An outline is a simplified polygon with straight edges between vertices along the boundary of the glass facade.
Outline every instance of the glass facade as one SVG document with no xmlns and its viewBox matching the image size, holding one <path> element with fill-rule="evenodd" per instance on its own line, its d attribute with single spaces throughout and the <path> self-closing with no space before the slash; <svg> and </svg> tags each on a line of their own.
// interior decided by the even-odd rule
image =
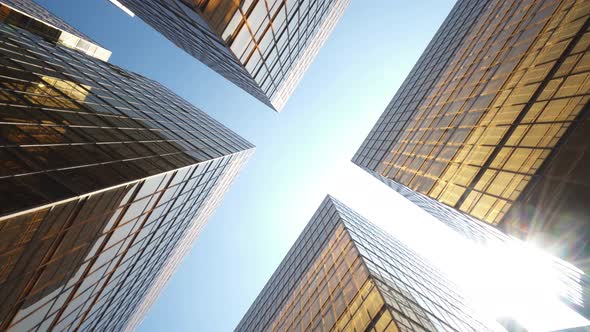
<svg viewBox="0 0 590 332">
<path fill-rule="evenodd" d="M 59 44 L 79 51 L 107 62 L 111 55 L 111 52 L 103 48 L 90 38 L 68 24 L 31 0 L 0 0 L 0 21 L 23 28 L 43 37 Z"/>
<path fill-rule="evenodd" d="M 35 35 L 38 30 L 11 20 L 5 20 L 0 25 L 0 119 L 0 330 L 19 331 L 118 331 L 136 326 L 201 229 L 244 163 L 253 151 L 251 144 L 156 82 L 67 47 L 56 41 Z"/>
<path fill-rule="evenodd" d="M 462 236 L 485 247 L 500 248 L 522 248 L 522 241 L 506 234 L 488 224 L 437 201 L 427 196 L 391 180 L 382 178 L 393 188 L 403 196 L 451 228 Z M 558 286 L 557 296 L 568 306 L 585 317 L 590 318 L 590 276 L 571 264 L 553 256 L 546 256 L 547 263 L 557 280 Z"/>
<path fill-rule="evenodd" d="M 236 331 L 438 331 L 489 331 L 502 330 L 497 323 L 480 319 L 469 306 L 468 301 L 459 294 L 456 287 L 440 272 L 417 254 L 400 242 L 333 198 L 328 196 L 321 205 L 237 327 Z"/>
<path fill-rule="evenodd" d="M 390 180 L 522 238 L 534 239 L 589 272 L 590 210 L 585 202 L 590 192 L 589 164 L 590 140 L 587 134 L 590 93 L 590 7 L 585 0 L 551 1 L 459 0 L 352 160 L 390 185 Z"/>
<path fill-rule="evenodd" d="M 269 1 L 257 0 L 239 1 L 223 0 L 121 0 L 119 2 L 178 46 L 275 110 L 280 111 L 349 4 L 350 0 L 273 0 Z"/>
</svg>

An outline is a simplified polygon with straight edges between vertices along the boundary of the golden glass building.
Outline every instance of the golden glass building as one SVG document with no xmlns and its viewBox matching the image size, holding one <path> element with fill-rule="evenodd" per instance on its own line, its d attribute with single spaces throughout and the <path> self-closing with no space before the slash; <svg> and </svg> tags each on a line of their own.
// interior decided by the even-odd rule
<svg viewBox="0 0 590 332">
<path fill-rule="evenodd" d="M 349 4 L 350 0 L 316 0 L 308 1 L 286 0 L 248 0 L 244 1 L 226 0 L 120 0 L 116 2 L 125 7 L 161 33 L 176 45 L 276 111 L 281 110 Z"/>
<path fill-rule="evenodd" d="M 60 41 L 66 32 L 83 41 L 84 36 L 29 0 L 0 0 L 0 140 L 0 331 L 109 331 L 132 330 L 139 322 L 192 243 L 253 149 L 251 144 L 156 82 L 101 60 L 103 49 L 89 41 L 74 44 Z"/>
<path fill-rule="evenodd" d="M 590 122 L 588 112 L 590 104 L 590 3 L 585 0 L 510 1 L 505 0 L 459 0 L 434 37 L 354 157 L 353 162 L 388 184 L 397 183 L 513 235 L 530 240 L 569 260 L 586 271 L 590 271 L 590 170 Z"/>
<path fill-rule="evenodd" d="M 322 203 L 277 269 L 236 328 L 235 332 L 280 331 L 370 331 L 375 332 L 424 331 L 502 331 L 497 322 L 484 320 L 477 315 L 458 291 L 457 287 L 427 261 L 399 241 L 329 195 Z"/>
<path fill-rule="evenodd" d="M 404 197 L 421 208 L 465 238 L 485 248 L 492 248 L 506 250 L 506 252 L 526 248 L 527 246 L 522 240 L 506 234 L 495 227 L 446 205 L 427 196 L 389 179 L 385 179 L 391 187 Z M 554 284 L 558 285 L 553 290 L 554 294 L 559 300 L 570 308 L 590 320 L 590 276 L 570 263 L 551 255 L 546 255 L 543 259 L 545 268 L 551 272 Z M 515 271 L 505 270 L 501 274 L 512 275 Z"/>
</svg>

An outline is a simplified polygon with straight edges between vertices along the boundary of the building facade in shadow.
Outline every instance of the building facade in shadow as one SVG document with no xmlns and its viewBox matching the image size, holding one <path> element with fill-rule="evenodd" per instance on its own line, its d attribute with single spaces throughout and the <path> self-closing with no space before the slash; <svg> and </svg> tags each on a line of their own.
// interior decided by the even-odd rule
<svg viewBox="0 0 590 332">
<path fill-rule="evenodd" d="M 17 1 L 18 6 L 3 0 L 0 5 L 3 21 L 0 25 L 0 220 L 0 330 L 21 331 L 67 330 L 114 331 L 133 328 L 139 321 L 192 243 L 253 149 L 251 144 L 156 82 L 103 61 L 104 55 L 111 53 L 89 40 L 87 44 L 63 42 L 65 32 L 83 41 L 84 36 L 72 28 L 61 30 L 57 18 L 42 21 L 49 13 L 31 1 Z"/>
</svg>

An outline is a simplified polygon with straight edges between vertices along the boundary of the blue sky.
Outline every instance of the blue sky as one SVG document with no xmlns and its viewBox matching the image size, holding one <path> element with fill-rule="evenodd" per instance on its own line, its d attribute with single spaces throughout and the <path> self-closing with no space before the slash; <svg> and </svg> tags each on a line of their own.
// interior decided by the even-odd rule
<svg viewBox="0 0 590 332">
<path fill-rule="evenodd" d="M 351 158 L 454 4 L 453 0 L 394 1 L 390 0 L 353 1 L 285 107 L 281 114 L 277 114 L 196 60 L 190 57 L 137 18 L 131 18 L 105 0 L 38 0 L 46 7 L 113 52 L 110 62 L 157 80 L 256 145 L 256 153 L 240 174 L 220 206 L 140 327 L 138 331 L 230 331 L 236 326 L 326 194 L 330 193 L 370 219 L 374 217 L 401 239 L 415 240 L 419 233 L 424 247 L 432 249 L 446 230 L 424 213 L 351 163 Z M 424 237 L 424 228 L 432 236 Z M 433 255 L 444 255 L 434 250 Z"/>
</svg>

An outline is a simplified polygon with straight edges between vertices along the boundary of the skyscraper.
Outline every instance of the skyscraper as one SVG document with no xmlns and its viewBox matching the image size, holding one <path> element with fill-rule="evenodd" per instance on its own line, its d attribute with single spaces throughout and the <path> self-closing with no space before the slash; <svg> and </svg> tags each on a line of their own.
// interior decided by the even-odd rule
<svg viewBox="0 0 590 332">
<path fill-rule="evenodd" d="M 323 202 L 237 327 L 236 332 L 249 331 L 372 331 L 492 331 L 498 328 L 497 323 L 480 319 L 453 285 L 443 274 L 412 250 L 361 216 L 333 198 L 328 196 Z"/>
<path fill-rule="evenodd" d="M 9 1 L 1 0 L 0 61 L 0 223 L 0 330 L 21 331 L 69 330 L 88 331 L 115 331 L 133 328 L 139 321 L 183 256 L 245 161 L 254 150 L 251 144 L 156 82 L 103 61 L 74 46 L 47 36 L 60 36 L 67 32 L 83 40 L 84 36 L 29 0 Z"/>
<path fill-rule="evenodd" d="M 217 0 L 119 0 L 118 2 L 154 28 L 179 47 L 276 111 L 281 110 L 349 4 L 350 0 L 322 0 L 312 1 L 278 0 L 273 1 L 251 0 L 247 1 Z"/>
<path fill-rule="evenodd" d="M 396 182 L 386 179 L 389 185 L 404 197 L 421 208 L 465 238 L 472 241 L 485 248 L 500 249 L 510 251 L 512 256 L 520 254 L 513 251 L 526 251 L 526 246 L 521 240 L 505 234 L 494 227 L 486 223 L 457 210 L 416 191 L 410 189 Z M 565 304 L 586 318 L 590 319 L 590 276 L 571 264 L 551 255 L 544 255 L 543 259 L 545 267 L 551 271 L 555 280 L 550 281 L 556 285 L 555 294 Z M 516 271 L 503 271 L 507 275 L 512 275 Z"/>
<path fill-rule="evenodd" d="M 0 3 L 0 21 L 23 28 L 52 42 L 81 52 L 96 58 L 106 61 L 110 58 L 111 52 L 105 49 L 90 38 L 51 13 L 41 6 L 30 0 L 2 0 Z"/>
<path fill-rule="evenodd" d="M 586 203 L 590 194 L 590 144 L 588 110 L 590 106 L 590 7 L 585 0 L 547 1 L 459 0 L 434 37 L 354 157 L 353 162 L 394 188 L 408 188 L 513 235 L 532 241 L 571 261 L 586 271 L 590 272 L 590 206 Z"/>
</svg>

